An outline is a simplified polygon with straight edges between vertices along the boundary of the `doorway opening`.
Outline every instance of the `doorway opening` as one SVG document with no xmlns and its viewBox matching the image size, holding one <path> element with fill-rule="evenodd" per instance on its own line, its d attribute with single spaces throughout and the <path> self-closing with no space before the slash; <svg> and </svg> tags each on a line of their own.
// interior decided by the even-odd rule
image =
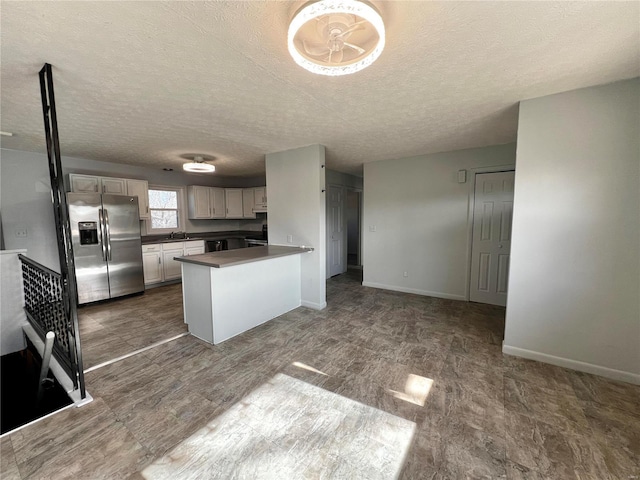
<svg viewBox="0 0 640 480">
<path fill-rule="evenodd" d="M 358 190 L 352 190 L 348 189 L 346 193 L 346 219 L 347 241 L 347 268 L 352 267 L 361 268 L 361 220 L 362 198 L 362 192 Z"/>
</svg>

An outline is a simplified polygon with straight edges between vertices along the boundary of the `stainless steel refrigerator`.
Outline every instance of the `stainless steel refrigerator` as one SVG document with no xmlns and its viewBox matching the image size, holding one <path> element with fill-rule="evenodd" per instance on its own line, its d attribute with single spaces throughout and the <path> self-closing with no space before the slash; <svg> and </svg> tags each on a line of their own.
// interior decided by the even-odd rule
<svg viewBox="0 0 640 480">
<path fill-rule="evenodd" d="M 138 199 L 134 196 L 129 196 L 86 193 L 68 193 L 67 197 L 78 291 L 78 303 L 82 304 L 121 296 L 144 291 L 144 285 Z"/>
</svg>

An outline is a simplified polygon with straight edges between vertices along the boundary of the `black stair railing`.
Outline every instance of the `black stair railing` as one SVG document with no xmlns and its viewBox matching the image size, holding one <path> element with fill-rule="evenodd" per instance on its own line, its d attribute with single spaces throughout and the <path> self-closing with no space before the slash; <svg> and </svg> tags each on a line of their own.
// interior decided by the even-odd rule
<svg viewBox="0 0 640 480">
<path fill-rule="evenodd" d="M 22 261 L 25 284 L 25 309 L 32 324 L 37 324 L 36 331 L 42 334 L 42 326 L 52 322 L 55 327 L 60 329 L 60 336 L 55 329 L 56 337 L 53 354 L 68 370 L 75 387 L 80 389 L 81 399 L 86 397 L 80 338 L 78 328 L 77 305 L 77 291 L 75 269 L 72 247 L 70 226 L 63 178 L 52 72 L 52 67 L 47 62 L 39 73 L 47 152 L 51 184 L 53 208 L 60 267 L 60 275 L 24 257 Z M 53 315 L 52 319 L 47 320 L 42 317 L 41 313 Z"/>
<path fill-rule="evenodd" d="M 18 255 L 22 265 L 23 286 L 25 303 L 24 308 L 28 320 L 42 341 L 50 330 L 56 334 L 52 353 L 73 381 L 74 388 L 78 388 L 77 371 L 77 363 L 75 351 L 75 338 L 76 334 L 73 322 L 69 321 L 64 305 L 63 284 L 60 274 L 22 255 Z"/>
</svg>

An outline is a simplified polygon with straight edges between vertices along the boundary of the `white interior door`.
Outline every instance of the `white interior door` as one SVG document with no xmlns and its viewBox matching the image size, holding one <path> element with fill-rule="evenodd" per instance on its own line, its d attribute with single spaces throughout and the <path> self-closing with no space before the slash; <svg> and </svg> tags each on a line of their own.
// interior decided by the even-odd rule
<svg viewBox="0 0 640 480">
<path fill-rule="evenodd" d="M 475 201 L 474 206 L 472 252 L 470 291 L 470 300 L 475 302 L 506 306 L 510 254 L 513 201 L 514 171 L 493 173 L 477 174 L 475 182 Z"/>
<path fill-rule="evenodd" d="M 327 243 L 328 277 L 334 276 L 346 272 L 345 238 L 344 221 L 344 191 L 343 187 L 335 186 L 328 186 L 328 193 L 327 218 L 327 230 L 328 236 Z"/>
</svg>

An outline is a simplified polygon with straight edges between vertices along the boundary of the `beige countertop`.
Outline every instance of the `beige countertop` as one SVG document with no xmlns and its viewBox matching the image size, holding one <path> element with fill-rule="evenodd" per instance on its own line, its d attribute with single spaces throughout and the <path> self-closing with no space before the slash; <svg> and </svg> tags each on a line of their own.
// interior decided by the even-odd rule
<svg viewBox="0 0 640 480">
<path fill-rule="evenodd" d="M 310 252 L 313 251 L 313 248 L 303 247 L 296 247 L 269 245 L 268 246 L 237 249 L 213 252 L 203 254 L 179 257 L 174 258 L 178 261 L 216 268 L 222 268 L 227 267 L 285 256 Z"/>
</svg>

